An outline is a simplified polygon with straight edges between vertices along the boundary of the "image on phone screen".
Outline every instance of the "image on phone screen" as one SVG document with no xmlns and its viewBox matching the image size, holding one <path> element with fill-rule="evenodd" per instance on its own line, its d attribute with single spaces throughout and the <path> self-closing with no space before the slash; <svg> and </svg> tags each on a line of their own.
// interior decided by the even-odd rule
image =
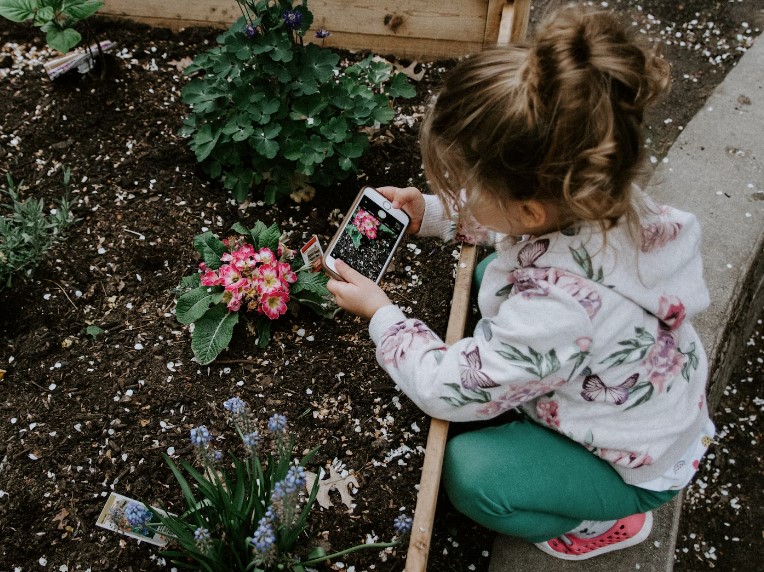
<svg viewBox="0 0 764 572">
<path fill-rule="evenodd" d="M 398 240 L 404 229 L 404 223 L 385 213 L 383 209 L 369 198 L 364 196 L 352 214 L 342 233 L 338 238 L 331 254 L 335 258 L 340 259 L 360 273 L 373 280 L 377 279 L 389 261 Z"/>
</svg>

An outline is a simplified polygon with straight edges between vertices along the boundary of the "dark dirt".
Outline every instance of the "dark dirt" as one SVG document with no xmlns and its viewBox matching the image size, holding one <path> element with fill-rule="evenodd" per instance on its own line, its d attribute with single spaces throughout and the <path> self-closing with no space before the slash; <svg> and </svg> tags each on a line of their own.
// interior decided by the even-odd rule
<svg viewBox="0 0 764 572">
<path fill-rule="evenodd" d="M 71 167 L 77 223 L 32 276 L 0 294 L 0 369 L 7 371 L 0 384 L 0 570 L 149 570 L 158 565 L 154 550 L 94 526 L 109 491 L 180 508 L 180 494 L 159 454 L 173 447 L 177 457 L 190 458 L 189 428 L 205 423 L 215 435 L 231 436 L 222 412 L 222 401 L 236 394 L 249 402 L 264 421 L 272 412 L 286 413 L 300 453 L 320 444 L 313 468 L 338 460 L 360 482 L 352 514 L 333 496 L 336 507 L 313 512 L 305 542 L 325 541 L 338 550 L 365 540 L 370 533 L 385 541 L 393 535 L 393 520 L 402 511 L 413 512 L 429 421 L 398 392 L 378 366 L 363 322 L 343 314 L 333 321 L 321 320 L 307 309 L 296 309 L 274 324 L 272 345 L 262 351 L 255 349 L 246 319 L 239 323 L 231 347 L 208 367 L 193 363 L 188 331 L 173 319 L 173 287 L 198 264 L 191 239 L 205 228 L 222 233 L 234 223 L 277 222 L 291 234 L 291 247 L 299 247 L 314 233 L 326 244 L 337 228 L 337 211 L 344 212 L 362 185 L 424 185 L 416 143 L 418 124 L 426 100 L 452 62 L 428 63 L 415 100 L 400 103 L 399 117 L 379 133 L 356 178 L 318 192 L 313 202 L 270 206 L 254 202 L 243 208 L 233 203 L 218 183 L 207 181 L 177 131 L 187 110 L 178 96 L 184 81 L 178 65 L 213 44 L 216 30 L 187 30 L 179 33 L 95 19 L 94 26 L 101 37 L 118 43 L 103 69 L 50 82 L 30 59 L 46 60 L 38 31 L 0 21 L 0 176 L 25 181 L 23 196 L 43 196 L 51 208 L 62 193 L 61 166 Z M 759 32 L 764 2 L 610 2 L 659 42 L 674 65 L 675 86 L 671 96 L 648 117 L 648 156 L 656 163 L 742 52 L 738 48 Z M 450 301 L 455 248 L 420 239 L 406 239 L 383 283 L 393 299 L 444 335 Z M 430 570 L 488 570 L 492 535 L 458 515 L 443 498 L 439 506 L 430 558 Z M 689 510 L 689 527 L 715 546 L 719 570 L 746 570 L 722 566 L 727 526 Z M 405 549 L 388 554 L 358 553 L 343 561 L 357 570 L 402 571 Z M 760 529 L 748 525 L 734 546 L 761 544 Z M 679 45 L 674 34 L 682 30 L 689 42 L 691 20 L 696 23 L 698 49 Z M 97 325 L 106 332 L 95 339 L 85 333 L 88 325 Z M 735 478 L 753 489 L 761 473 L 752 471 L 751 479 Z M 698 559 L 688 559 L 686 570 L 698 570 Z"/>
</svg>

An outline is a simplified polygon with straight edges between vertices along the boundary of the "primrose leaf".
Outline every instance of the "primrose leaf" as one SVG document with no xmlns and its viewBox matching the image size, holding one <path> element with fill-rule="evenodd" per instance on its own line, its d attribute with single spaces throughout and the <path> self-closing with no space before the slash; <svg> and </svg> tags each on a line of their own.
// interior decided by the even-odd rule
<svg viewBox="0 0 764 572">
<path fill-rule="evenodd" d="M 193 242 L 194 247 L 201 255 L 207 267 L 214 270 L 219 268 L 222 264 L 221 257 L 226 251 L 226 245 L 215 236 L 212 232 L 208 231 L 194 237 Z"/>
<path fill-rule="evenodd" d="M 200 318 L 208 311 L 211 306 L 220 302 L 222 298 L 224 290 L 221 286 L 210 287 L 204 286 L 200 286 L 182 295 L 178 300 L 176 306 L 176 318 L 179 323 L 184 324 L 189 324 L 196 321 Z"/>
<path fill-rule="evenodd" d="M 239 316 L 238 312 L 230 312 L 224 304 L 217 304 L 210 309 L 199 319 L 195 322 L 195 326 L 192 336 L 192 352 L 201 365 L 209 364 L 219 355 L 222 350 L 228 347 L 232 338 L 234 326 L 238 323 Z"/>
</svg>

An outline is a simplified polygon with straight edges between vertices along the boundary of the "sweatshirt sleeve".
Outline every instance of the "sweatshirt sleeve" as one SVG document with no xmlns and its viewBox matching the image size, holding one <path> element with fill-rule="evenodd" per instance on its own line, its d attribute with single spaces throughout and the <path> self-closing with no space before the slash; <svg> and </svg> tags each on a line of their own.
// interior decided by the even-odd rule
<svg viewBox="0 0 764 572">
<path fill-rule="evenodd" d="M 470 217 L 460 216 L 458 220 L 449 217 L 441 200 L 434 195 L 424 194 L 425 204 L 425 211 L 420 229 L 416 235 L 424 237 L 438 237 L 447 242 L 465 242 L 471 244 L 494 245 L 505 237 L 483 227 Z M 451 212 L 452 216 L 455 216 L 455 212 Z"/>
<path fill-rule="evenodd" d="M 448 346 L 421 321 L 406 317 L 398 307 L 391 305 L 380 309 L 370 321 L 370 334 L 377 347 L 377 360 L 409 398 L 428 415 L 450 421 L 470 421 L 490 418 L 551 391 L 573 379 L 589 362 L 589 344 L 592 339 L 592 324 L 584 308 L 562 289 L 552 286 L 544 296 L 516 294 L 508 296 L 492 319 L 481 319 L 473 335 Z"/>
</svg>

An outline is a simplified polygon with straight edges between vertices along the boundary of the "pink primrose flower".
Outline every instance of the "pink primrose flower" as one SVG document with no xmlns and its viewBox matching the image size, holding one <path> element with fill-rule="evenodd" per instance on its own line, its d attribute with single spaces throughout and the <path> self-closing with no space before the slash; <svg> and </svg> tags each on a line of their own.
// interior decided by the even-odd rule
<svg viewBox="0 0 764 572">
<path fill-rule="evenodd" d="M 265 265 L 273 265 L 276 261 L 275 255 L 269 248 L 263 247 L 254 255 L 254 259 L 258 262 Z"/>
<path fill-rule="evenodd" d="M 200 282 L 202 286 L 214 286 L 222 284 L 222 280 L 215 271 L 211 270 L 207 270 L 200 276 Z"/>
<path fill-rule="evenodd" d="M 662 295 L 659 299 L 659 306 L 656 316 L 671 329 L 675 330 L 679 328 L 686 317 L 685 308 L 681 301 L 678 297 Z"/>
<path fill-rule="evenodd" d="M 661 394 L 665 389 L 666 382 L 673 379 L 680 374 L 686 358 L 682 353 L 677 350 L 676 340 L 673 332 L 660 328 L 656 342 L 652 345 L 647 355 L 642 364 L 647 370 L 647 378 L 657 391 Z"/>
<path fill-rule="evenodd" d="M 390 327 L 383 335 L 379 346 L 382 354 L 384 363 L 391 364 L 397 369 L 405 358 L 408 351 L 418 342 L 426 343 L 433 339 L 431 332 L 424 323 L 418 320 L 400 322 Z"/>
<path fill-rule="evenodd" d="M 231 286 L 235 288 L 239 288 L 239 282 L 243 280 L 243 278 L 238 269 L 234 266 L 230 264 L 226 264 L 221 266 L 218 272 L 220 283 L 228 289 Z"/>
<path fill-rule="evenodd" d="M 241 291 L 235 290 L 226 290 L 223 295 L 223 300 L 226 304 L 228 310 L 234 312 L 238 311 L 241 307 L 242 301 L 242 295 Z"/>
<path fill-rule="evenodd" d="M 257 280 L 257 288 L 260 295 L 267 295 L 282 289 L 282 282 L 279 276 L 278 270 L 276 266 L 261 266 L 259 269 L 259 276 Z"/>
<path fill-rule="evenodd" d="M 291 264 L 284 262 L 278 262 L 278 270 L 281 280 L 287 283 L 295 283 L 297 280 L 297 275 L 292 269 Z"/>
<path fill-rule="evenodd" d="M 289 300 L 289 296 L 287 292 L 281 290 L 277 290 L 261 296 L 259 310 L 272 320 L 276 319 L 287 311 L 287 303 Z"/>
</svg>

